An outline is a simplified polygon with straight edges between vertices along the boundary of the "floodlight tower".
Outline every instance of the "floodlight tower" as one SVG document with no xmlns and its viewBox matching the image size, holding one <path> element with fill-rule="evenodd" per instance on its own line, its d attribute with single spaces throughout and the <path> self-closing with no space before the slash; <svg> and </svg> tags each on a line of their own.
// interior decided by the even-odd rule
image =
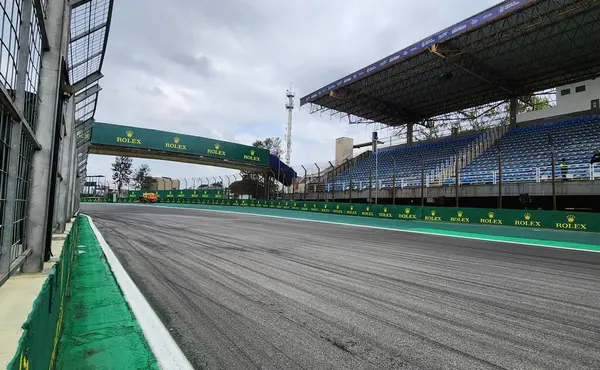
<svg viewBox="0 0 600 370">
<path fill-rule="evenodd" d="M 294 100 L 295 94 L 291 90 L 291 84 L 290 89 L 286 91 L 286 95 L 288 99 L 288 103 L 285 106 L 288 112 L 288 118 L 286 128 L 286 133 L 285 137 L 286 145 L 286 152 L 285 161 L 287 165 L 290 165 L 291 157 L 291 149 L 292 143 L 291 139 L 292 129 L 292 115 L 294 107 Z"/>
</svg>

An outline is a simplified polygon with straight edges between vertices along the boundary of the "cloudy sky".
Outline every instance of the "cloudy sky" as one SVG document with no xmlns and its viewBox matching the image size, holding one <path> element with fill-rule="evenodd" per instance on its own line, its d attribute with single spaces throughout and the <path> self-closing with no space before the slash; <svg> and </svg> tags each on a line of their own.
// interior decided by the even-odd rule
<svg viewBox="0 0 600 370">
<path fill-rule="evenodd" d="M 326 0 L 168 0 L 128 0 L 115 2 L 108 47 L 103 69 L 102 90 L 96 115 L 97 121 L 158 129 L 248 144 L 257 139 L 274 136 L 283 137 L 287 117 L 285 92 L 291 82 L 297 99 L 294 112 L 292 164 L 296 165 L 333 160 L 335 137 L 348 136 L 362 142 L 369 139 L 372 127 L 352 126 L 337 117 L 310 115 L 307 106 L 299 108 L 299 98 L 337 79 L 495 4 L 498 0 Z M 134 159 L 134 165 L 149 164 L 153 175 L 180 178 L 231 174 L 232 170 L 170 162 Z M 110 163 L 114 157 L 90 155 L 87 173 L 110 175 Z"/>
</svg>

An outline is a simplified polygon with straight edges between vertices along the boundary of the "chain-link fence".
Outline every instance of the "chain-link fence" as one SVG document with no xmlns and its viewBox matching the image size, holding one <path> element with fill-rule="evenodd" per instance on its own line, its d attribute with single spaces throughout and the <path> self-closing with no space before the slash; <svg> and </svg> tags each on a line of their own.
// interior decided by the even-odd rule
<svg viewBox="0 0 600 370">
<path fill-rule="evenodd" d="M 524 133 L 507 137 L 508 126 L 498 126 L 487 130 L 409 145 L 389 146 L 374 152 L 369 150 L 341 160 L 292 166 L 297 175 L 288 187 L 273 180 L 276 176 L 272 170 L 260 173 L 242 172 L 225 176 L 181 179 L 181 189 L 194 189 L 217 186 L 227 190 L 228 197 L 241 198 L 312 200 L 381 203 L 395 203 L 400 198 L 411 198 L 425 206 L 427 200 L 443 194 L 455 199 L 449 205 L 461 205 L 460 198 L 479 197 L 497 197 L 497 206 L 502 208 L 503 190 L 507 185 L 527 183 L 542 185 L 551 183 L 551 189 L 543 191 L 553 197 L 552 208 L 556 209 L 556 184 L 578 181 L 592 181 L 600 178 L 600 163 L 591 163 L 590 158 L 596 145 L 593 139 L 579 138 L 586 131 L 600 129 L 600 117 L 581 126 L 566 122 L 549 129 L 561 142 L 555 146 L 543 133 L 543 126 L 532 126 L 522 129 Z M 485 185 L 479 193 L 473 192 L 473 186 Z M 520 197 L 520 202 L 527 206 L 527 197 Z"/>
</svg>

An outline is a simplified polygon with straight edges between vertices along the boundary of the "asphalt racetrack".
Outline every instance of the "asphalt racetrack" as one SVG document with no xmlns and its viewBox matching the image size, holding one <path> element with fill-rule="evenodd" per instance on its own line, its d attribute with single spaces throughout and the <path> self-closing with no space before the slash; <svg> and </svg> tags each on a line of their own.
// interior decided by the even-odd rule
<svg viewBox="0 0 600 370">
<path fill-rule="evenodd" d="M 81 211 L 91 217 L 128 272 L 155 309 L 192 364 L 199 369 L 592 369 L 600 369 L 600 254 L 538 247 L 263 217 L 253 215 L 134 205 L 82 204 Z"/>
</svg>

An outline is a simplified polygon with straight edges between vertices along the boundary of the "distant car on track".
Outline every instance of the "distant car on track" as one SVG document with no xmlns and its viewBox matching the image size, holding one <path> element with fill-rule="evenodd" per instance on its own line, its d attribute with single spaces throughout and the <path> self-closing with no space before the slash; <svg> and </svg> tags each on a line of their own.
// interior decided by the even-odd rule
<svg viewBox="0 0 600 370">
<path fill-rule="evenodd" d="M 157 194 L 155 193 L 146 193 L 139 197 L 139 202 L 144 203 L 156 203 L 157 201 Z"/>
</svg>

